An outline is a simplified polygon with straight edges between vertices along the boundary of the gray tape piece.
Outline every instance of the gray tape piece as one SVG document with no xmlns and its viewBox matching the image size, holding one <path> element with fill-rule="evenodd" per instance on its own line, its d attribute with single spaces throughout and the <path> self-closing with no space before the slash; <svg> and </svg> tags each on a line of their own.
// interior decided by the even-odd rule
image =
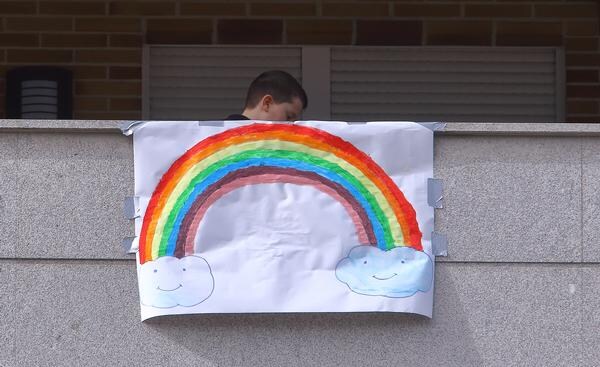
<svg viewBox="0 0 600 367">
<path fill-rule="evenodd" d="M 128 136 L 132 135 L 134 131 L 134 128 L 146 122 L 144 121 L 134 121 L 130 122 L 122 123 L 120 127 L 123 134 L 123 135 Z"/>
<path fill-rule="evenodd" d="M 124 251 L 128 254 L 132 254 L 137 252 L 139 248 L 139 237 L 125 237 L 122 242 L 122 246 Z"/>
<path fill-rule="evenodd" d="M 437 257 L 439 256 L 444 257 L 448 256 L 448 241 L 446 235 L 436 232 L 432 232 L 431 236 L 432 246 L 433 255 Z"/>
<path fill-rule="evenodd" d="M 204 126 L 223 127 L 225 123 L 224 121 L 198 121 L 197 123 L 200 127 Z"/>
<path fill-rule="evenodd" d="M 438 131 L 444 131 L 445 129 L 447 124 L 443 122 L 423 122 L 419 124 L 435 132 Z"/>
<path fill-rule="evenodd" d="M 124 214 L 125 218 L 130 219 L 134 219 L 140 217 L 139 201 L 139 197 L 135 196 L 137 197 L 126 197 L 124 201 Z"/>
<path fill-rule="evenodd" d="M 428 205 L 434 208 L 438 209 L 443 208 L 443 181 L 440 179 L 429 178 L 427 187 L 428 201 Z"/>
</svg>

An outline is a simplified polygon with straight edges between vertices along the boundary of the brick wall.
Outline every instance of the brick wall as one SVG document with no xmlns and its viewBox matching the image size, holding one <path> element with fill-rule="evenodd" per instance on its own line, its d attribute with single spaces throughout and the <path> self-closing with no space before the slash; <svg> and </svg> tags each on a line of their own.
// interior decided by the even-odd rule
<svg viewBox="0 0 600 367">
<path fill-rule="evenodd" d="M 562 46 L 566 49 L 567 121 L 600 121 L 600 58 L 598 22 L 598 1 L 545 0 L 527 1 L 483 0 L 461 1 L 456 0 L 436 1 L 243 1 L 212 2 L 202 1 L 80 1 L 28 0 L 0 1 L 0 117 L 4 117 L 5 71 L 14 66 L 37 64 L 62 65 L 74 71 L 74 119 L 136 119 L 141 117 L 141 48 L 143 43 L 174 44 L 305 44 L 524 46 Z"/>
</svg>

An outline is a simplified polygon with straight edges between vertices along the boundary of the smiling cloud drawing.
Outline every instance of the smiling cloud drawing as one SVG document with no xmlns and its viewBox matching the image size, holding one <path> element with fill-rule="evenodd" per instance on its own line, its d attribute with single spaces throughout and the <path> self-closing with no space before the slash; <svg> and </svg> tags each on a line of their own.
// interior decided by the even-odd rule
<svg viewBox="0 0 600 367">
<path fill-rule="evenodd" d="M 385 251 L 373 246 L 359 246 L 352 249 L 347 257 L 341 260 L 336 267 L 336 276 L 341 282 L 346 284 L 353 292 L 365 295 L 390 297 L 395 298 L 410 297 L 419 291 L 426 292 L 431 288 L 433 273 L 433 263 L 427 254 L 409 247 L 398 247 Z"/>
<path fill-rule="evenodd" d="M 214 279 L 209 265 L 204 258 L 197 256 L 187 256 L 180 259 L 168 255 L 145 263 L 140 267 L 139 286 L 141 303 L 147 306 L 162 308 L 169 308 L 177 306 L 191 307 L 203 302 L 212 294 L 214 287 Z"/>
</svg>

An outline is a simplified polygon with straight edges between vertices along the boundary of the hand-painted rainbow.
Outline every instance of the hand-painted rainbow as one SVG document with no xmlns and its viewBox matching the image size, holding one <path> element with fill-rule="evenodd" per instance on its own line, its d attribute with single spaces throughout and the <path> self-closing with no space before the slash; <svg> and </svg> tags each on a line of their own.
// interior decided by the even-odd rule
<svg viewBox="0 0 600 367">
<path fill-rule="evenodd" d="M 141 231 L 139 252 L 141 263 L 163 256 L 181 257 L 193 254 L 195 238 L 200 223 L 209 206 L 225 194 L 241 186 L 260 183 L 282 182 L 311 185 L 335 198 L 344 206 L 354 222 L 361 243 L 375 245 L 385 250 L 398 246 L 409 246 L 422 251 L 421 236 L 414 209 L 388 175 L 367 155 L 343 139 L 319 129 L 299 125 L 277 124 L 251 124 L 227 130 L 202 140 L 174 162 L 161 179 L 152 196 L 145 213 Z"/>
</svg>

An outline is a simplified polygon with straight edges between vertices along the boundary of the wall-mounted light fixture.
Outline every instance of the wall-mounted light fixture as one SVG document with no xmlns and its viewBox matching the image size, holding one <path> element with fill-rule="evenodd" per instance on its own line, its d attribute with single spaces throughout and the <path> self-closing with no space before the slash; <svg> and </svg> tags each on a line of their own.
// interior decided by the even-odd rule
<svg viewBox="0 0 600 367">
<path fill-rule="evenodd" d="M 72 71 L 56 67 L 38 66 L 25 66 L 9 70 L 6 75 L 6 110 L 7 118 L 22 119 L 72 119 Z"/>
</svg>

